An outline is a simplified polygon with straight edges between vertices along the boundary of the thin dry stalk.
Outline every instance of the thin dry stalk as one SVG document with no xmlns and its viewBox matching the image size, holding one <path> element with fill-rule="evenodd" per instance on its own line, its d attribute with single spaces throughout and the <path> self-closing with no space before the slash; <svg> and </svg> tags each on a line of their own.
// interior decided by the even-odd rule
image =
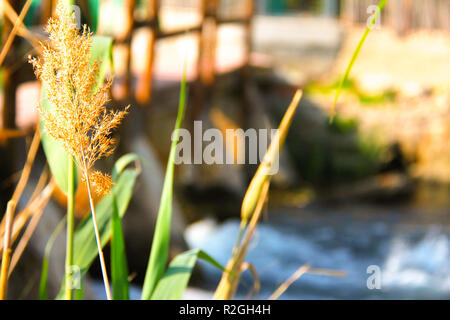
<svg viewBox="0 0 450 320">
<path fill-rule="evenodd" d="M 89 177 L 90 176 L 86 175 L 86 181 L 90 204 L 92 217 L 96 239 L 96 241 L 98 249 L 101 266 L 102 274 L 104 282 L 105 290 L 107 297 L 108 300 L 112 300 L 112 297 L 106 268 L 105 261 L 102 249 L 101 243 L 101 239 L 99 233 L 99 229 L 97 224 L 97 220 L 95 210 L 95 206 L 93 202 L 93 198 L 91 192 Z"/>
<path fill-rule="evenodd" d="M 21 257 L 23 253 L 39 222 L 41 218 L 44 211 L 44 207 L 40 207 L 35 213 L 32 217 L 24 233 L 14 251 L 11 260 L 10 267 L 8 273 L 8 277 L 10 277 L 14 269 Z"/>
<path fill-rule="evenodd" d="M 7 206 L 6 217 L 6 229 L 5 233 L 3 237 L 3 246 L 5 249 L 2 255 L 2 261 L 0 275 L 0 300 L 5 300 L 7 295 L 8 273 L 9 264 L 11 251 L 10 246 L 11 234 L 12 224 L 16 203 L 13 201 L 9 201 Z"/>
<path fill-rule="evenodd" d="M 49 173 L 47 168 L 45 168 L 41 174 L 37 184 L 36 185 L 35 189 L 32 194 L 30 198 L 31 201 L 35 199 L 39 196 L 46 185 L 48 180 Z"/>
<path fill-rule="evenodd" d="M 27 184 L 36 155 L 39 148 L 40 142 L 40 129 L 38 124 L 30 147 L 28 153 L 26 161 L 18 183 L 14 192 L 11 200 L 12 200 L 18 203 L 20 199 Z"/>
<path fill-rule="evenodd" d="M 20 259 L 34 232 L 41 218 L 44 211 L 45 205 L 43 204 L 38 208 L 37 208 L 30 221 L 26 229 L 14 251 L 11 261 L 9 270 L 8 277 L 10 277 L 15 267 Z"/>
<path fill-rule="evenodd" d="M 346 277 L 347 273 L 346 271 L 334 270 L 323 269 L 317 268 L 310 268 L 308 272 L 307 273 L 311 274 L 328 276 L 333 277 Z"/>
<path fill-rule="evenodd" d="M 11 241 L 14 242 L 20 233 L 32 214 L 41 208 L 45 207 L 52 195 L 56 187 L 56 183 L 52 180 L 43 190 L 41 193 L 41 196 L 29 202 L 23 210 L 17 214 L 14 220 L 11 237 Z M 3 251 L 3 244 L 0 244 L 0 253 L 4 252 Z"/>
<path fill-rule="evenodd" d="M 296 281 L 302 276 L 307 273 L 310 274 L 321 275 L 333 277 L 343 277 L 347 276 L 345 271 L 332 270 L 316 268 L 311 268 L 309 264 L 306 264 L 302 266 L 292 275 L 284 282 L 279 286 L 269 298 L 269 300 L 276 300 Z"/>
<path fill-rule="evenodd" d="M 13 253 L 9 270 L 9 276 L 10 276 L 28 243 L 42 215 L 46 202 L 40 206 L 40 207 L 36 209 L 35 213 L 32 215 L 30 223 L 27 227 L 18 244 Z M 46 167 L 40 177 L 34 191 L 30 198 L 30 202 L 36 199 L 40 195 L 44 188 L 48 179 L 48 171 Z"/>
<path fill-rule="evenodd" d="M 284 282 L 279 286 L 269 298 L 269 300 L 277 300 L 295 281 L 310 270 L 310 265 L 307 264 L 302 266 L 298 269 Z"/>
<path fill-rule="evenodd" d="M 247 296 L 247 299 L 249 299 L 253 296 L 254 296 L 258 295 L 260 288 L 260 282 L 258 274 L 253 264 L 246 262 L 242 263 L 241 272 L 242 273 L 247 270 L 249 270 L 252 275 L 254 282 L 253 280 L 253 285 Z"/>
<path fill-rule="evenodd" d="M 26 136 L 28 133 L 27 131 L 14 129 L 8 129 L 0 128 L 0 143 L 10 139 L 19 138 Z"/>
<path fill-rule="evenodd" d="M 230 272 L 224 272 L 221 280 L 215 292 L 213 299 L 220 300 L 228 300 L 232 299 L 236 292 L 242 270 L 242 266 L 252 237 L 253 237 L 255 231 L 263 208 L 267 198 L 270 182 L 266 181 L 263 186 L 260 195 L 243 240 L 242 244 L 236 254 L 230 260 L 227 265 L 226 270 L 230 270 Z"/>
<path fill-rule="evenodd" d="M 40 143 L 40 131 L 39 126 L 37 126 L 31 145 L 28 152 L 27 159 L 21 174 L 20 178 L 12 196 L 11 200 L 18 203 L 28 182 L 31 171 L 32 166 L 34 162 Z M 0 224 L 0 234 L 4 233 L 4 223 L 5 225 L 4 218 Z"/>
<path fill-rule="evenodd" d="M 17 34 L 25 39 L 32 45 L 34 49 L 40 52 L 40 42 L 37 36 L 30 32 L 19 18 L 19 17 L 8 1 L 3 1 L 3 8 L 4 12 L 9 20 L 14 24 L 15 24 L 17 20 L 19 23 Z"/>
<path fill-rule="evenodd" d="M 14 39 L 16 35 L 19 30 L 19 28 L 29 9 L 32 2 L 32 0 L 27 0 L 18 17 L 15 22 L 12 30 L 8 36 L 8 37 L 2 50 L 0 53 L 0 66 L 2 65 L 12 44 Z M 6 3 L 8 1 L 3 0 L 3 3 Z"/>
</svg>

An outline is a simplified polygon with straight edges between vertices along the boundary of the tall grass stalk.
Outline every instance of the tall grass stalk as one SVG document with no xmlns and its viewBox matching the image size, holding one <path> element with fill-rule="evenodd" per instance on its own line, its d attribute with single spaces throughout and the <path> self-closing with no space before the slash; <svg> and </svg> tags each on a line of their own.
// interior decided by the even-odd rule
<svg viewBox="0 0 450 320">
<path fill-rule="evenodd" d="M 112 300 L 112 298 L 110 286 L 107 273 L 105 261 L 103 252 L 101 242 L 95 209 L 95 203 L 94 205 L 90 184 L 90 180 L 88 175 L 86 173 L 85 177 L 86 183 L 89 199 L 95 235 L 99 254 L 99 258 L 101 266 L 102 275 L 106 294 L 108 300 Z"/>
<path fill-rule="evenodd" d="M 100 74 L 100 61 L 95 61 L 91 64 L 92 34 L 86 25 L 81 32 L 76 27 L 75 16 L 70 14 L 66 1 L 59 0 L 57 5 L 55 17 L 50 19 L 46 30 L 49 34 L 50 42 L 43 45 L 42 58 L 29 58 L 37 77 L 45 83 L 47 99 L 52 108 L 45 109 L 42 105 L 38 107 L 44 125 L 46 133 L 59 143 L 69 157 L 75 160 L 87 186 L 95 235 L 107 298 L 111 300 L 111 295 L 97 222 L 91 188 L 91 184 L 100 195 L 105 195 L 109 193 L 113 184 L 111 176 L 92 169 L 97 160 L 112 154 L 115 146 L 115 140 L 111 136 L 126 115 L 128 107 L 120 111 L 110 111 L 106 105 L 109 100 L 109 93 L 112 83 L 112 79 L 99 84 Z M 68 253 L 66 264 L 71 263 L 73 252 L 72 242 L 73 230 L 73 212 L 71 204 L 68 208 Z M 74 181 L 74 164 L 71 160 L 68 171 Z M 66 270 L 66 285 L 68 281 L 68 270 Z M 69 183 L 69 187 L 73 187 L 73 183 Z"/>
<path fill-rule="evenodd" d="M 336 92 L 334 101 L 332 109 L 332 113 L 330 119 L 330 123 L 333 122 L 336 111 L 336 106 L 344 85 L 348 80 L 351 71 L 358 57 L 363 45 L 365 42 L 370 32 L 375 25 L 377 20 L 378 19 L 388 0 L 380 0 L 375 13 L 372 17 L 366 29 L 355 50 L 352 55 L 351 59 L 340 82 L 339 86 Z"/>
<path fill-rule="evenodd" d="M 73 248 L 74 226 L 74 204 L 74 194 L 75 192 L 74 187 L 75 183 L 74 178 L 74 172 L 75 168 L 73 159 L 70 155 L 68 158 L 68 181 L 67 204 L 67 214 L 66 237 L 66 248 L 65 271 L 65 300 L 72 300 L 72 296 L 71 271 L 73 263 Z"/>
<path fill-rule="evenodd" d="M 267 198 L 270 182 L 266 181 L 263 185 L 255 208 L 250 220 L 241 245 L 236 250 L 225 268 L 229 272 L 224 272 L 212 299 L 221 300 L 229 300 L 233 298 L 237 289 L 240 280 L 240 276 L 243 270 L 244 261 L 248 248 L 248 247 L 256 229 L 261 213 Z"/>
</svg>

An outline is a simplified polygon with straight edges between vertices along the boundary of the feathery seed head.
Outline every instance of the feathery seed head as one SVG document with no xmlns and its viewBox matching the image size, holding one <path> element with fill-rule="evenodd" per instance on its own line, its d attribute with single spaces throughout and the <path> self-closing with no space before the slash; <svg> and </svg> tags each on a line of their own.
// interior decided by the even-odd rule
<svg viewBox="0 0 450 320">
<path fill-rule="evenodd" d="M 41 43 L 43 49 L 41 58 L 30 58 L 29 61 L 33 66 L 37 78 L 42 80 L 47 90 L 47 99 L 53 105 L 53 110 L 46 110 L 39 105 L 38 109 L 44 122 L 45 129 L 50 136 L 61 143 L 66 152 L 74 157 L 85 178 L 89 177 L 98 192 L 104 193 L 108 191 L 112 185 L 112 181 L 110 177 L 97 171 L 90 175 L 90 170 L 98 159 L 111 155 L 114 150 L 115 140 L 110 137 L 113 129 L 117 128 L 127 113 L 129 106 L 121 111 L 112 111 L 107 109 L 106 104 L 109 100 L 108 93 L 112 83 L 112 78 L 102 84 L 98 85 L 99 69 L 99 62 L 90 63 L 90 53 L 92 41 L 92 34 L 85 25 L 81 33 L 76 28 L 75 17 L 70 14 L 63 1 L 59 1 L 56 10 L 56 17 L 50 19 L 46 30 L 49 34 L 49 44 Z"/>
</svg>

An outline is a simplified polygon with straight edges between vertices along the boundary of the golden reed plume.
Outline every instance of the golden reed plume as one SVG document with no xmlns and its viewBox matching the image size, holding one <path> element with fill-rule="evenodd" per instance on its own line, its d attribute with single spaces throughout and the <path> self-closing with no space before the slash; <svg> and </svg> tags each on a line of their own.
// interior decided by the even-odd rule
<svg viewBox="0 0 450 320">
<path fill-rule="evenodd" d="M 108 93 L 112 83 L 112 78 L 98 86 L 99 68 L 99 62 L 90 63 L 90 52 L 92 41 L 92 34 L 85 25 L 81 33 L 76 27 L 75 16 L 71 15 L 63 1 L 59 1 L 56 10 L 56 17 L 50 19 L 46 30 L 49 35 L 50 42 L 47 44 L 41 43 L 43 49 L 41 58 L 30 58 L 30 62 L 34 68 L 36 76 L 44 82 L 48 93 L 47 99 L 55 107 L 51 110 L 46 110 L 40 106 L 38 108 L 43 119 L 45 129 L 50 136 L 61 143 L 66 152 L 74 157 L 81 171 L 84 180 L 88 179 L 99 193 L 108 193 L 112 185 L 112 181 L 109 175 L 97 171 L 90 173 L 92 167 L 98 159 L 109 156 L 113 152 L 115 143 L 114 139 L 110 137 L 113 129 L 118 126 L 126 114 L 129 106 L 122 111 L 111 111 L 107 109 L 106 104 L 109 100 Z"/>
</svg>

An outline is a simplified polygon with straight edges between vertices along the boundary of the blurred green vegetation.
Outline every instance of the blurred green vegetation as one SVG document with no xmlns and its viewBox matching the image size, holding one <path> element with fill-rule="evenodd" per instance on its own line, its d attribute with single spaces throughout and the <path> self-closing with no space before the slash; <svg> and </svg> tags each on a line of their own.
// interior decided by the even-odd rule
<svg viewBox="0 0 450 320">
<path fill-rule="evenodd" d="M 381 104 L 389 102 L 393 102 L 397 97 L 397 92 L 392 89 L 385 90 L 379 93 L 370 93 L 363 90 L 359 88 L 354 80 L 348 78 L 343 84 L 342 89 L 342 93 L 348 95 L 352 95 L 356 97 L 362 105 L 372 105 Z M 339 80 L 331 83 L 313 82 L 309 84 L 305 87 L 305 93 L 312 95 L 320 95 L 329 96 L 334 95 L 340 84 Z"/>
<path fill-rule="evenodd" d="M 355 118 L 344 117 L 338 114 L 334 118 L 333 122 L 329 122 L 329 116 L 310 100 L 306 96 L 300 105 L 299 110 L 293 121 L 291 130 L 287 137 L 286 145 L 294 165 L 300 174 L 302 181 L 320 186 L 325 184 L 359 180 L 377 173 L 385 162 L 386 147 L 382 145 L 373 137 L 360 131 L 358 122 Z M 283 110 L 278 108 L 278 104 L 275 99 L 273 107 L 275 120 L 279 121 Z M 351 87 L 348 83 L 346 87 Z"/>
</svg>

